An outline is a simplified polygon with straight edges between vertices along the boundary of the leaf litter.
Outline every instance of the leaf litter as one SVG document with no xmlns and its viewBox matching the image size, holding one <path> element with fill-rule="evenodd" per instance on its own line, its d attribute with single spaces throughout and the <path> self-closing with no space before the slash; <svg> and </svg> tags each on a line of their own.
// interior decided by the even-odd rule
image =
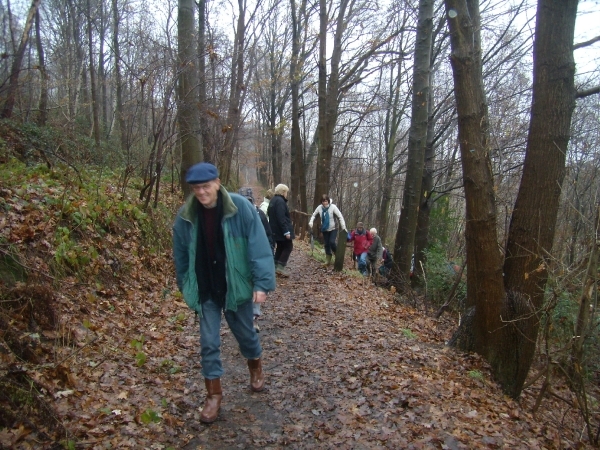
<svg viewBox="0 0 600 450">
<path fill-rule="evenodd" d="M 146 256 L 134 256 L 117 243 L 110 250 L 118 261 L 128 261 L 133 277 L 115 276 L 101 285 L 89 286 L 67 277 L 54 299 L 60 325 L 31 338 L 40 354 L 36 363 L 26 362 L 2 351 L 2 378 L 27 376 L 34 403 L 28 411 L 14 412 L 12 424 L 0 430 L 0 446 L 11 448 L 55 448 L 57 442 L 68 448 L 123 448 L 182 449 L 296 448 L 378 449 L 581 448 L 578 414 L 564 403 L 546 398 L 536 418 L 531 413 L 537 391 L 535 387 L 528 388 L 517 402 L 506 397 L 492 379 L 487 364 L 476 355 L 460 353 L 443 346 L 456 324 L 450 317 L 436 320 L 398 300 L 398 296 L 352 273 L 337 273 L 327 270 L 311 257 L 308 243 L 297 241 L 289 265 L 293 273 L 288 279 L 278 279 L 278 287 L 263 306 L 260 337 L 263 348 L 263 364 L 267 377 L 267 391 L 251 393 L 246 365 L 225 322 L 222 327 L 223 401 L 218 421 L 206 426 L 199 419 L 205 391 L 200 370 L 198 321 L 176 292 L 170 251 L 166 251 L 150 263 Z"/>
</svg>

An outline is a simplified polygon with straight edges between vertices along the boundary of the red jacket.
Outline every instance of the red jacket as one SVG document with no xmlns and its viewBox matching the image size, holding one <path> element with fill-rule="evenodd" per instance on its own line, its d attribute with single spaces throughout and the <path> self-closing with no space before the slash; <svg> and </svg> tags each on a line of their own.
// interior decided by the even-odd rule
<svg viewBox="0 0 600 450">
<path fill-rule="evenodd" d="M 369 231 L 365 230 L 363 234 L 359 234 L 354 229 L 351 234 L 351 238 L 350 241 L 354 241 L 354 254 L 359 255 L 367 252 L 372 243 L 373 239 Z"/>
</svg>

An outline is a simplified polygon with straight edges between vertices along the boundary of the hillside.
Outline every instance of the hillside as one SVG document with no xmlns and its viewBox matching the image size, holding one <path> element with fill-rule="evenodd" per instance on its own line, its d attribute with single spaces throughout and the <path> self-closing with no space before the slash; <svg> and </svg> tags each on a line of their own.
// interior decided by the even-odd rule
<svg viewBox="0 0 600 450">
<path fill-rule="evenodd" d="M 447 448 L 581 448 L 578 413 L 559 398 L 570 399 L 569 391 L 554 390 L 555 396 L 544 399 L 536 417 L 531 413 L 540 387 L 528 387 L 518 403 L 504 397 L 491 378 L 488 368 L 477 356 L 460 354 L 444 346 L 456 323 L 454 318 L 433 319 L 424 312 L 388 291 L 376 287 L 350 270 L 343 274 L 326 271 L 312 256 L 308 244 L 296 241 L 290 264 L 294 274 L 288 279 L 282 279 L 264 307 L 261 331 L 268 390 L 258 395 L 248 390 L 247 369 L 226 326 L 222 328 L 225 371 L 223 407 L 218 421 L 208 427 L 198 421 L 204 390 L 199 368 L 199 326 L 175 288 L 170 246 L 170 223 L 179 201 L 176 196 L 163 202 L 158 210 L 143 212 L 135 200 L 135 189 L 123 194 L 108 173 L 75 174 L 67 168 L 30 167 L 12 160 L 2 168 L 0 191 L 1 280 L 0 289 L 0 445 L 7 448 L 203 448 Z"/>
</svg>

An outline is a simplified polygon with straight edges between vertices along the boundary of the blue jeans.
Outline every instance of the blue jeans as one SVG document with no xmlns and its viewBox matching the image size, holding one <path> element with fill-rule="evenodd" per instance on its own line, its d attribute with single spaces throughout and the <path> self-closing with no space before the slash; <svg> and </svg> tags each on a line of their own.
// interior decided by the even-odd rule
<svg viewBox="0 0 600 450">
<path fill-rule="evenodd" d="M 211 379 L 220 378 L 224 372 L 220 356 L 220 350 L 221 342 L 220 338 L 221 316 L 223 308 L 211 300 L 202 303 L 202 315 L 200 323 L 201 365 L 204 378 Z M 241 354 L 247 359 L 261 358 L 262 350 L 258 336 L 253 326 L 253 302 L 250 298 L 246 303 L 239 305 L 237 311 L 224 311 L 225 318 L 232 332 L 238 343 Z"/>
<path fill-rule="evenodd" d="M 323 231 L 324 242 L 325 252 L 328 256 L 336 253 L 337 247 L 336 241 L 337 235 L 337 229 L 329 231 Z"/>
<path fill-rule="evenodd" d="M 363 274 L 364 275 L 366 275 L 367 271 L 367 252 L 365 252 L 358 255 L 357 254 L 358 268 L 359 272 Z"/>
</svg>

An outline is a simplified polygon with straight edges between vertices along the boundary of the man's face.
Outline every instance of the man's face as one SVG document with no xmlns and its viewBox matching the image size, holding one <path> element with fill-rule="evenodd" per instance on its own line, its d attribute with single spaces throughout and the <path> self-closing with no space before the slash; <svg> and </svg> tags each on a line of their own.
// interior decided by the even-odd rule
<svg viewBox="0 0 600 450">
<path fill-rule="evenodd" d="M 193 192 L 198 201 L 205 207 L 213 207 L 216 205 L 218 197 L 218 192 L 220 188 L 220 181 L 217 177 L 217 179 L 204 183 L 200 184 L 196 184 L 192 185 Z"/>
</svg>

